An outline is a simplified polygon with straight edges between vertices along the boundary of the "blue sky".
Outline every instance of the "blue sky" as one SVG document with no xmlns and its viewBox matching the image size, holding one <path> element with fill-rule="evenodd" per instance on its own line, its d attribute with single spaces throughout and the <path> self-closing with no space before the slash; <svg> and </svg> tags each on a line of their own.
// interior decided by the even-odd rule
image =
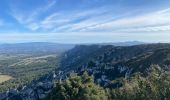
<svg viewBox="0 0 170 100">
<path fill-rule="evenodd" d="M 170 0 L 0 0 L 0 43 L 28 42 L 47 42 L 70 43 L 78 43 L 115 42 L 132 41 L 155 42 L 170 42 Z"/>
</svg>

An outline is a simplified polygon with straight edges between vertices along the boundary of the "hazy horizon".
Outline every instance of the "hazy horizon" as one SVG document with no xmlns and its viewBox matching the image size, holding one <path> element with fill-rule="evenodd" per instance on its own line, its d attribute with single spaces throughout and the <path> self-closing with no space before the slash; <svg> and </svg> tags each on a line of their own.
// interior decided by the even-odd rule
<svg viewBox="0 0 170 100">
<path fill-rule="evenodd" d="M 32 43 L 47 43 L 51 44 L 49 43 L 54 44 L 74 44 L 72 45 L 76 44 L 74 45 L 79 44 L 105 44 L 118 43 L 155 43 L 153 42 L 149 42 L 135 41 L 124 41 L 120 42 L 122 41 L 118 42 L 90 42 L 76 43 L 67 43 L 53 42 L 43 42 L 39 41 L 41 42 L 11 42 L 7 43 L 9 42 L 0 43 L 1 44 L 25 44 L 29 43 L 27 44 Z M 157 43 L 168 43 L 166 42 L 154 42 Z"/>
</svg>

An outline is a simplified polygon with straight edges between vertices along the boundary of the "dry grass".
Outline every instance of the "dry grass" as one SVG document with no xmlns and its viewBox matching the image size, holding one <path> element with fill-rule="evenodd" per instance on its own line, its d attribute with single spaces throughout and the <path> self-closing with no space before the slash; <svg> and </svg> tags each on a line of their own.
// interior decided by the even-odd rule
<svg viewBox="0 0 170 100">
<path fill-rule="evenodd" d="M 12 79 L 12 77 L 7 75 L 0 75 L 0 83 L 4 82 L 8 80 Z"/>
<path fill-rule="evenodd" d="M 45 56 L 31 57 L 23 59 L 22 59 L 18 62 L 11 64 L 10 67 L 21 65 L 25 65 L 23 66 L 35 63 L 46 63 L 47 61 L 46 62 L 45 58 L 52 57 L 56 57 L 56 55 L 45 55 Z"/>
</svg>

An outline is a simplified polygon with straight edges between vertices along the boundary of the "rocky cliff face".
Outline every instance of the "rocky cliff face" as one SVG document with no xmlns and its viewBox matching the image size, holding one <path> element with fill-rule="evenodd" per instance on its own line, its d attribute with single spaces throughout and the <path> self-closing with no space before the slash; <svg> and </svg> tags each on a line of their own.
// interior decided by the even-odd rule
<svg viewBox="0 0 170 100">
<path fill-rule="evenodd" d="M 25 86 L 20 87 L 16 89 L 10 90 L 3 93 L 0 93 L 0 100 L 40 100 L 42 99 L 50 92 L 54 85 L 53 82 L 56 78 L 57 79 L 55 72 L 54 72 L 52 73 L 51 73 L 40 78 L 40 79 L 33 81 L 29 84 Z"/>
<path fill-rule="evenodd" d="M 15 89 L 9 90 L 3 93 L 0 93 L 0 100 L 41 100 L 48 95 L 53 88 L 54 86 L 54 82 L 57 80 L 63 80 L 67 79 L 67 76 L 74 71 L 70 70 L 55 70 L 55 71 L 41 77 L 37 80 L 32 81 L 31 83 L 21 87 Z"/>
</svg>

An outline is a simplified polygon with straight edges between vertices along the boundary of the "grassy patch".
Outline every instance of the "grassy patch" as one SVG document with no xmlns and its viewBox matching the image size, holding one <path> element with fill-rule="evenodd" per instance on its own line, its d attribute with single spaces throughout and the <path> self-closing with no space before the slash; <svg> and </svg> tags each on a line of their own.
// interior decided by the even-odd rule
<svg viewBox="0 0 170 100">
<path fill-rule="evenodd" d="M 11 79 L 12 79 L 12 77 L 8 75 L 0 75 L 0 83 L 7 81 Z"/>
</svg>

